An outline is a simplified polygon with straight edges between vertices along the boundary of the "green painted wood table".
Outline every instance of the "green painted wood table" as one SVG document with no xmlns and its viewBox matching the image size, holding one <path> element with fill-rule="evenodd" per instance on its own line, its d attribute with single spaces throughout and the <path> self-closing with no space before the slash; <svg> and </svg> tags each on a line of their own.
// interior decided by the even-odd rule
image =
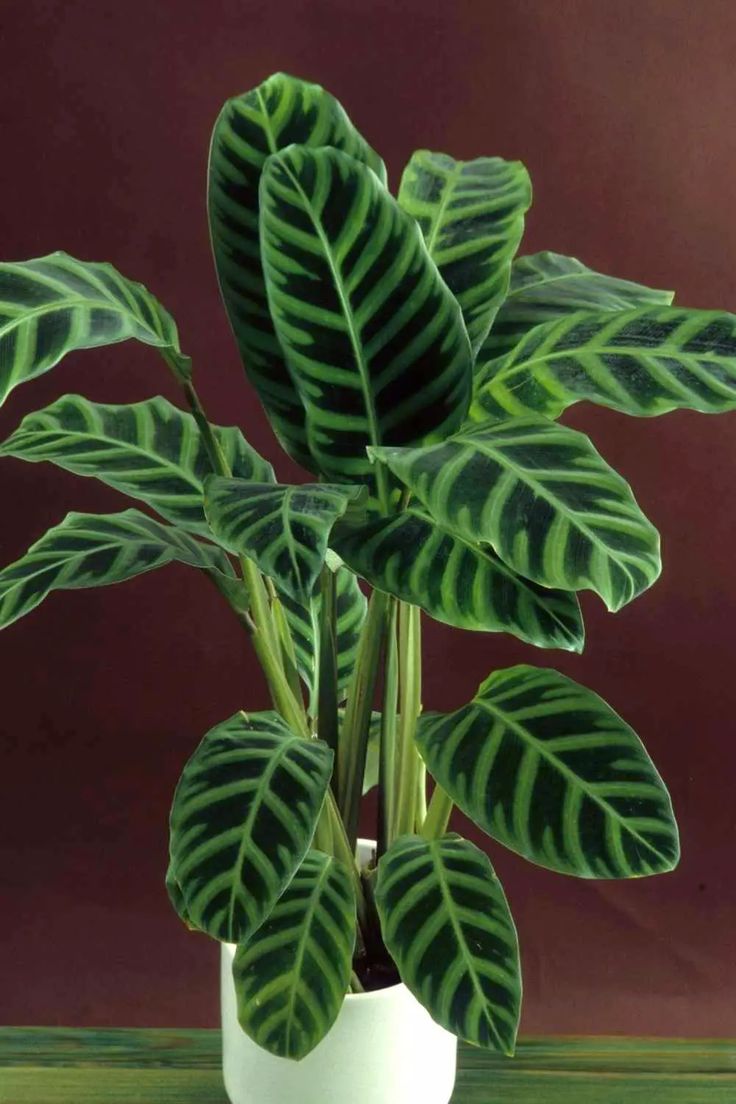
<svg viewBox="0 0 736 1104">
<path fill-rule="evenodd" d="M 736 1104 L 736 1041 L 588 1038 L 523 1039 L 512 1062 L 461 1046 L 458 1082 L 452 1104 L 651 1104 Z M 0 1028 L 0 1104 L 211 1104 L 227 1104 L 220 1080 L 219 1032 L 199 1030 L 97 1030 Z"/>
</svg>

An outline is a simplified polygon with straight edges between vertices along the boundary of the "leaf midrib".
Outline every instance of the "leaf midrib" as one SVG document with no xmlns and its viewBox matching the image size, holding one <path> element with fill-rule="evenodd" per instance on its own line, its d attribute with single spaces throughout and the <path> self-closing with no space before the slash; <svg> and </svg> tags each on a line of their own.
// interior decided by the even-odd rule
<svg viewBox="0 0 736 1104">
<path fill-rule="evenodd" d="M 302 922 L 293 968 L 291 972 L 293 983 L 289 988 L 289 997 L 287 1009 L 285 1048 L 290 1052 L 291 1038 L 298 986 L 301 975 L 301 971 L 306 953 L 306 948 L 311 936 L 311 927 L 314 919 L 321 894 L 322 887 L 328 878 L 330 870 L 330 862 L 323 864 L 312 892 L 305 916 Z"/>
<path fill-rule="evenodd" d="M 137 325 L 156 338 L 157 343 L 170 348 L 174 347 L 170 342 L 166 341 L 146 323 L 129 307 L 122 306 L 113 298 L 102 298 L 98 299 L 76 296 L 63 298 L 42 304 L 38 307 L 26 310 L 10 319 L 0 327 L 0 337 L 32 318 L 45 314 L 73 308 L 77 306 L 91 309 L 100 308 L 113 311 L 118 314 L 135 320 Z"/>
</svg>

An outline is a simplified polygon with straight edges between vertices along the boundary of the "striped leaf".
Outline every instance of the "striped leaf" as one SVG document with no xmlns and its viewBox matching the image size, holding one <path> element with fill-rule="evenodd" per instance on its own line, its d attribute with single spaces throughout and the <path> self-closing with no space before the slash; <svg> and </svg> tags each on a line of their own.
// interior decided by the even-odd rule
<svg viewBox="0 0 736 1104">
<path fill-rule="evenodd" d="M 356 660 L 360 632 L 366 615 L 367 603 L 354 574 L 342 566 L 336 573 L 337 685 L 338 701 L 344 700 Z M 281 595 L 294 642 L 298 669 L 308 691 L 310 715 L 315 716 L 317 708 L 317 680 L 319 668 L 320 635 L 319 630 L 321 595 L 318 588 L 307 603 L 297 601 L 287 595 Z"/>
<path fill-rule="evenodd" d="M 315 147 L 334 146 L 369 166 L 385 181 L 385 171 L 382 161 L 361 137 L 338 102 L 320 86 L 277 73 L 256 88 L 225 103 L 215 125 L 210 149 L 208 203 L 212 247 L 222 296 L 246 370 L 286 451 L 308 468 L 311 462 L 306 444 L 303 408 L 293 385 L 271 322 L 260 259 L 258 215 L 258 189 L 264 163 L 270 154 L 293 143 Z"/>
<path fill-rule="evenodd" d="M 662 307 L 615 312 L 577 312 L 533 329 L 512 352 L 481 367 L 477 376 L 477 392 L 470 418 L 475 421 L 537 413 L 553 418 L 578 401 L 587 400 L 631 415 L 652 416 L 683 408 L 710 414 L 736 409 L 736 315 L 719 312 Z"/>
<path fill-rule="evenodd" d="M 296 737 L 274 711 L 247 715 L 241 712 L 210 730 L 184 768 L 174 797 L 170 822 L 170 879 L 181 891 L 180 906 L 192 925 L 220 941 L 245 943 L 267 918 L 299 867 L 309 847 L 322 806 L 332 769 L 332 752 L 323 742 Z"/>
<path fill-rule="evenodd" d="M 523 234 L 524 216 L 531 203 L 531 181 L 522 163 L 487 157 L 465 162 L 456 160 L 445 154 L 421 150 L 414 153 L 404 172 L 399 193 L 399 204 L 419 222 L 430 254 L 438 266 L 441 275 L 460 303 L 474 353 L 480 347 L 507 292 L 512 260 Z"/>
<path fill-rule="evenodd" d="M 376 895 L 384 941 L 399 970 L 401 979 L 437 1022 L 465 1041 L 513 1055 L 521 1004 L 521 977 L 517 935 L 504 892 L 487 856 L 474 845 L 452 833 L 436 840 L 429 841 L 415 836 L 404 836 L 395 841 L 379 862 Z"/>
<path fill-rule="evenodd" d="M 202 544 L 176 529 L 166 526 L 134 509 L 108 515 L 70 514 L 58 525 L 51 529 L 18 560 L 0 571 L 0 628 L 5 628 L 36 607 L 51 591 L 89 588 L 121 582 L 153 569 L 175 561 L 232 577 L 231 564 L 219 549 Z"/>
<path fill-rule="evenodd" d="M 577 598 L 568 592 L 551 590 L 519 576 L 489 549 L 463 539 L 417 510 L 410 510 L 388 519 L 377 519 L 360 528 L 345 527 L 333 532 L 332 545 L 348 566 L 372 586 L 419 607 L 437 620 L 457 627 L 479 631 L 508 632 L 533 645 L 582 651 L 584 633 Z"/>
<path fill-rule="evenodd" d="M 576 259 L 551 252 L 543 252 L 517 258 L 512 265 L 508 295 L 499 310 L 492 328 L 479 353 L 478 364 L 482 365 L 509 352 L 536 326 L 577 311 L 612 312 L 631 309 L 672 305 L 674 292 L 652 289 L 633 282 L 599 273 L 589 268 Z"/>
<path fill-rule="evenodd" d="M 218 543 L 232 553 L 245 555 L 254 560 L 262 572 L 274 580 L 279 590 L 305 605 L 309 602 L 324 562 L 330 532 L 336 520 L 344 514 L 349 504 L 363 493 L 364 488 L 323 484 L 283 485 L 265 484 L 211 476 L 205 484 L 205 509 L 210 528 Z"/>
<path fill-rule="evenodd" d="M 108 485 L 151 506 L 165 518 L 198 534 L 212 537 L 204 515 L 203 481 L 212 469 L 194 418 L 160 397 L 128 405 L 96 404 L 81 396 L 67 395 L 43 410 L 28 414 L 14 434 L 0 446 L 0 456 L 11 456 L 31 462 L 46 461 L 79 475 L 96 477 Z M 272 467 L 254 451 L 236 427 L 216 428 L 214 433 L 233 472 L 241 478 L 265 482 L 274 480 Z"/>
<path fill-rule="evenodd" d="M 349 987 L 356 934 L 356 907 L 351 878 L 346 868 L 334 859 L 317 851 L 310 851 L 268 918 L 246 944 L 238 946 L 233 964 L 239 1023 L 248 1036 L 267 1051 L 280 1057 L 299 1060 L 309 1054 L 328 1032 L 336 1020 Z"/>
<path fill-rule="evenodd" d="M 465 419 L 471 380 L 471 353 L 458 304 L 439 276 L 424 247 L 416 222 L 400 209 L 373 172 L 338 150 L 292 147 L 270 159 L 261 180 L 261 233 L 263 264 L 275 328 L 306 407 L 308 447 L 323 476 L 340 481 L 371 477 L 366 445 L 383 443 L 405 444 L 443 437 Z M 388 500 L 385 473 L 379 476 L 379 496 L 385 505 Z"/>
<path fill-rule="evenodd" d="M 491 674 L 469 704 L 451 714 L 427 714 L 421 719 L 417 741 L 429 770 L 458 806 L 489 835 L 531 861 L 555 871 L 590 878 L 626 878 L 670 871 L 679 859 L 678 835 L 668 794 L 654 766 L 634 731 L 597 695 L 555 671 L 522 665 Z"/>
<path fill-rule="evenodd" d="M 617 610 L 653 583 L 661 570 L 658 533 L 639 510 L 627 482 L 604 462 L 586 435 L 539 418 L 521 418 L 464 431 L 438 445 L 419 449 L 380 449 L 373 452 L 411 489 L 438 523 L 465 540 L 488 542 L 513 570 L 543 586 L 574 590 L 591 589 L 600 595 L 610 610 Z"/>
<path fill-rule="evenodd" d="M 189 360 L 180 353 L 176 328 L 172 318 L 142 285 L 125 279 L 110 264 L 79 261 L 60 251 L 47 256 L 23 262 L 0 263 L 0 405 L 15 387 L 48 371 L 71 351 L 113 344 L 133 338 L 162 350 L 179 376 L 184 379 L 189 373 Z"/>
</svg>

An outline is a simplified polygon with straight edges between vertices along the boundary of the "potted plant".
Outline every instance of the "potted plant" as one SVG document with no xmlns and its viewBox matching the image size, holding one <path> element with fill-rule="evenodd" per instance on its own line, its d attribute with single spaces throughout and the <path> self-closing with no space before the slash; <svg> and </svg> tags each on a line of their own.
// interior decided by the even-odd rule
<svg viewBox="0 0 736 1104">
<path fill-rule="evenodd" d="M 716 413 L 736 408 L 736 317 L 672 305 L 672 294 L 596 273 L 575 260 L 550 253 L 515 258 L 532 192 L 524 166 L 492 157 L 463 162 L 423 150 L 412 155 L 394 199 L 382 163 L 332 96 L 318 86 L 279 74 L 225 105 L 214 128 L 209 170 L 209 212 L 215 260 L 225 306 L 250 380 L 285 451 L 311 474 L 302 485 L 284 485 L 237 429 L 213 426 L 203 408 L 173 320 L 151 294 L 110 267 L 61 255 L 0 265 L 0 397 L 53 367 L 67 352 L 135 338 L 157 349 L 180 386 L 188 411 L 157 397 L 118 407 L 70 394 L 24 419 L 0 453 L 96 477 L 146 506 L 104 516 L 71 513 L 0 574 L 0 624 L 7 627 L 55 590 L 115 583 L 176 560 L 202 571 L 239 619 L 262 666 L 274 708 L 238 713 L 208 731 L 184 767 L 171 810 L 168 893 L 184 923 L 222 943 L 225 1079 L 233 1104 L 290 1100 L 368 1104 L 446 1104 L 453 1088 L 456 1038 L 512 1054 L 522 997 L 519 953 L 512 915 L 488 856 L 447 828 L 455 805 L 494 840 L 548 869 L 583 878 L 629 878 L 672 870 L 679 858 L 678 834 L 667 790 L 637 735 L 599 696 L 546 665 L 520 665 L 491 673 L 467 704 L 451 714 L 423 712 L 420 615 L 475 632 L 508 632 L 536 648 L 582 651 L 584 634 L 577 593 L 588 588 L 616 611 L 652 584 L 660 572 L 659 537 L 624 482 L 582 434 L 556 421 L 566 408 L 582 399 L 642 417 L 682 408 Z M 359 841 L 362 795 L 377 786 L 375 841 Z"/>
</svg>

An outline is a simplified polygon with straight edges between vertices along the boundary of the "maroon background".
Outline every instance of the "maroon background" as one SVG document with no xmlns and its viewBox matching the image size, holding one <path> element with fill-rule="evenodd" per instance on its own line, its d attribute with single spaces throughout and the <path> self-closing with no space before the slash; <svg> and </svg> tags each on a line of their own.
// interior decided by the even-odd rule
<svg viewBox="0 0 736 1104">
<path fill-rule="evenodd" d="M 209 253 L 204 206 L 204 177 L 209 130 L 222 101 L 280 68 L 320 80 L 340 97 L 396 176 L 413 147 L 426 146 L 469 158 L 486 152 L 525 160 L 537 192 L 524 249 L 553 248 L 625 277 L 677 289 L 680 303 L 736 308 L 736 130 L 734 126 L 736 13 L 732 0 L 581 0 L 412 2 L 309 0 L 299 3 L 3 0 L 0 32 L 1 113 L 0 253 L 14 260 L 61 248 L 87 259 L 108 260 L 151 287 L 174 313 L 214 420 L 243 422 L 254 445 L 276 456 L 270 434 L 241 373 L 219 302 Z M 236 624 L 196 573 L 175 566 L 110 590 L 57 595 L 0 639 L 2 682 L 0 785 L 0 1022 L 33 1024 L 212 1025 L 216 1019 L 215 947 L 184 930 L 169 909 L 163 889 L 168 802 L 182 763 L 206 728 L 238 708 L 266 705 L 260 679 Z M 654 589 L 613 619 L 596 600 L 585 601 L 590 645 L 581 659 L 536 652 L 506 639 L 427 626 L 426 706 L 444 709 L 462 704 L 492 667 L 523 660 L 554 664 L 607 697 L 641 733 L 672 789 L 683 833 L 684 861 L 675 875 L 632 883 L 596 884 L 561 879 L 493 847 L 520 929 L 525 959 L 526 1031 L 736 1034 L 734 739 L 736 589 L 733 488 L 736 414 L 718 419 L 682 414 L 645 422 L 587 409 L 570 420 L 592 432 L 601 450 L 634 484 L 641 504 L 664 532 L 665 576 Z M 174 390 L 155 354 L 131 345 L 72 356 L 49 376 L 15 393 L 2 412 L 3 436 L 29 410 L 77 389 L 95 400 L 128 401 Z M 6 461 L 0 466 L 1 560 L 7 563 L 67 511 L 123 508 L 112 491 L 45 466 Z"/>
</svg>

